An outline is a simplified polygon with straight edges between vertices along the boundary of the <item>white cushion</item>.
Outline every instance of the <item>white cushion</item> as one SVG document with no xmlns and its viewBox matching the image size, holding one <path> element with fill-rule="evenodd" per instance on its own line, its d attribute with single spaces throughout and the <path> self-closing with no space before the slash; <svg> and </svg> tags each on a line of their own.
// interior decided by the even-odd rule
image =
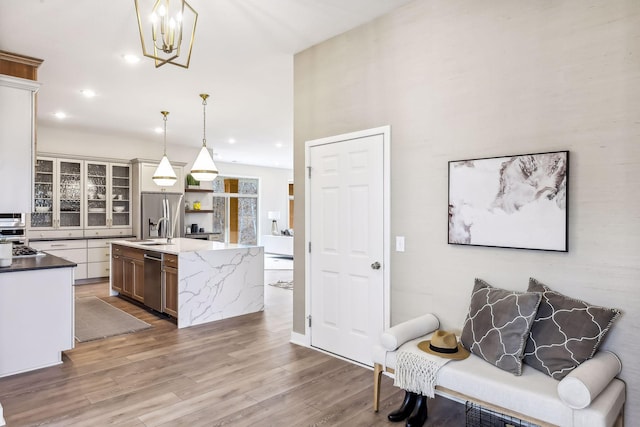
<svg viewBox="0 0 640 427">
<path fill-rule="evenodd" d="M 421 316 L 396 325 L 390 328 L 383 333 L 380 340 L 382 347 L 389 351 L 393 351 L 403 344 L 410 340 L 423 336 L 436 330 L 439 326 L 439 320 L 432 314 L 426 314 Z"/>
<path fill-rule="evenodd" d="M 604 427 L 612 425 L 626 399 L 624 383 L 616 378 L 610 381 L 599 395 L 584 409 L 575 410 L 564 404 L 557 394 L 558 381 L 524 364 L 522 376 L 517 376 L 501 370 L 472 354 L 465 360 L 449 362 L 438 371 L 437 385 L 494 405 L 518 412 L 551 424 L 562 426 L 587 427 Z M 373 354 L 374 362 L 395 370 L 396 366 L 396 351 L 389 351 L 381 346 L 375 346 Z M 407 342 L 406 346 L 416 345 L 421 341 L 429 338 L 429 334 Z"/>
<path fill-rule="evenodd" d="M 558 383 L 557 391 L 560 398 L 568 407 L 575 409 L 579 409 L 586 408 L 602 391 L 621 370 L 622 366 L 617 356 L 610 352 L 606 351 L 600 351 L 592 358 L 584 362 L 571 372 L 563 379 Z"/>
</svg>

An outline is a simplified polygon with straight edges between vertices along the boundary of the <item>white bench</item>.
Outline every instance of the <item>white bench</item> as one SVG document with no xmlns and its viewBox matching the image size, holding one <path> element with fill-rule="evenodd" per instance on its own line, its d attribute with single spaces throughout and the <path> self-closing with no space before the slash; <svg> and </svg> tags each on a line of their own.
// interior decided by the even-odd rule
<svg viewBox="0 0 640 427">
<path fill-rule="evenodd" d="M 624 423 L 625 383 L 615 377 L 621 370 L 619 359 L 613 353 L 599 350 L 593 358 L 585 362 L 560 381 L 556 380 L 525 364 L 521 377 L 504 371 L 471 354 L 468 359 L 449 362 L 438 371 L 436 393 L 444 396 L 475 403 L 481 406 L 540 426 L 581 427 L 622 427 Z M 396 366 L 396 351 L 404 346 L 416 346 L 418 342 L 428 339 L 439 323 L 435 316 L 429 314 L 394 326 L 385 332 L 373 350 L 374 372 L 374 410 L 378 412 L 381 378 L 383 372 L 394 373 Z"/>
</svg>

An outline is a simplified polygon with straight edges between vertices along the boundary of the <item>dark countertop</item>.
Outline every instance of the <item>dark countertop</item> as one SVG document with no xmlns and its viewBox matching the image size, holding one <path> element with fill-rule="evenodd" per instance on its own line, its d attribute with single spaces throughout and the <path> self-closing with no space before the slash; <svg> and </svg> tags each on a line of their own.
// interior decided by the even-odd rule
<svg viewBox="0 0 640 427">
<path fill-rule="evenodd" d="M 33 257 L 13 258 L 11 267 L 0 267 L 0 273 L 17 272 L 44 269 L 63 268 L 76 267 L 77 264 L 56 256 L 45 254 L 45 255 Z"/>
</svg>

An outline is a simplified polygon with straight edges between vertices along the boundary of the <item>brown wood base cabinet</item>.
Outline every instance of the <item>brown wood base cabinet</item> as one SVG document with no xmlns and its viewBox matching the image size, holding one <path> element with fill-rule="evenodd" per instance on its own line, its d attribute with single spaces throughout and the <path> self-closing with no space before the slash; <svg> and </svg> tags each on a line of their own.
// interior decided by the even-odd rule
<svg viewBox="0 0 640 427">
<path fill-rule="evenodd" d="M 144 303 L 144 251 L 114 244 L 112 250 L 112 288 L 123 295 Z"/>
<path fill-rule="evenodd" d="M 165 285 L 164 290 L 164 297 L 163 312 L 177 318 L 178 313 L 178 256 L 165 253 L 162 272 L 163 274 L 163 280 Z"/>
<path fill-rule="evenodd" d="M 127 297 L 134 299 L 144 304 L 144 250 L 113 244 L 112 248 L 111 271 L 111 285 L 112 289 Z M 162 307 L 163 312 L 177 319 L 178 315 L 178 255 L 163 253 L 162 274 L 162 280 L 164 284 L 164 289 Z"/>
</svg>

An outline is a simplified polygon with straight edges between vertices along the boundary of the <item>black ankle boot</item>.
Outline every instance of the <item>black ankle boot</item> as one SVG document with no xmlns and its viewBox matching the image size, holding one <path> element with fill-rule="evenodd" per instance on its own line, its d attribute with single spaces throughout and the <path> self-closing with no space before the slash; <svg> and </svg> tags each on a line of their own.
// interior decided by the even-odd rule
<svg viewBox="0 0 640 427">
<path fill-rule="evenodd" d="M 407 421 L 406 427 L 422 427 L 427 419 L 427 396 L 418 395 L 416 405 L 416 407 Z"/>
<path fill-rule="evenodd" d="M 414 393 L 406 391 L 405 393 L 405 397 L 401 406 L 396 410 L 388 414 L 388 420 L 392 422 L 399 422 L 404 420 L 408 418 L 411 414 L 413 412 L 418 395 Z"/>
</svg>

